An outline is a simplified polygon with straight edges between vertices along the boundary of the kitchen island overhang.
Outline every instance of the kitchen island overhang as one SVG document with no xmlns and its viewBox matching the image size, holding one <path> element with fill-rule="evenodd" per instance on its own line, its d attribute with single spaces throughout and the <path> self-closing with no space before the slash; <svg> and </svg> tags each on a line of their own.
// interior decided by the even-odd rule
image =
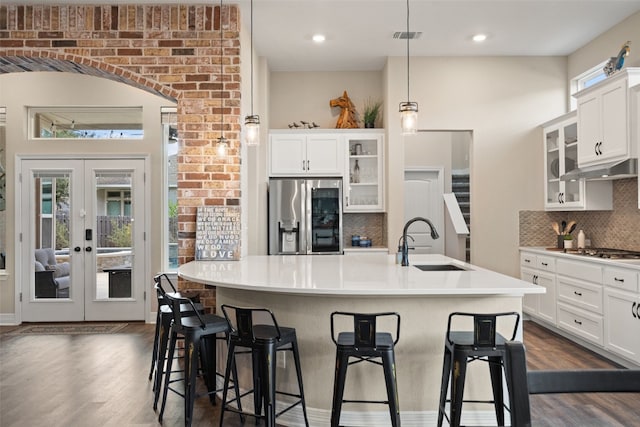
<svg viewBox="0 0 640 427">
<path fill-rule="evenodd" d="M 311 425 L 329 425 L 335 361 L 335 350 L 330 333 L 330 314 L 334 311 L 372 312 L 397 311 L 402 317 L 400 339 L 396 348 L 397 372 L 401 418 L 409 417 L 422 425 L 435 425 L 442 367 L 442 360 L 448 316 L 452 311 L 483 312 L 522 311 L 522 297 L 526 294 L 545 293 L 542 287 L 439 255 L 410 255 L 410 266 L 403 267 L 395 263 L 395 256 L 383 254 L 366 254 L 351 256 L 327 255 L 293 256 L 248 256 L 237 262 L 195 261 L 179 267 L 179 275 L 184 279 L 216 287 L 216 303 L 218 310 L 221 304 L 268 307 L 274 312 L 280 324 L 297 328 L 306 399 Z M 384 380 L 375 367 L 357 365 L 350 368 L 344 398 L 379 399 L 385 396 Z M 343 423 L 359 425 L 388 425 L 388 408 L 380 405 L 349 405 L 343 408 Z M 484 400 L 492 394 L 487 366 L 482 364 L 470 367 L 464 398 Z M 493 407 L 485 405 L 465 405 L 465 423 L 479 424 L 495 422 Z M 284 360 L 285 369 L 278 369 L 278 386 L 289 391 L 296 391 L 295 378 L 290 360 Z M 292 410 L 277 420 L 280 425 L 303 425 L 301 411 Z M 445 271 L 422 271 L 413 265 L 457 265 L 465 270 Z M 508 335 L 509 325 L 500 325 L 500 331 Z"/>
</svg>

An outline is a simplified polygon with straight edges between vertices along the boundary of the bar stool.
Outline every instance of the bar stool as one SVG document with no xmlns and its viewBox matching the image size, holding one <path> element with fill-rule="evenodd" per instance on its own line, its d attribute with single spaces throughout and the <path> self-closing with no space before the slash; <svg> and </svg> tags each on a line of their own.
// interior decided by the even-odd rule
<svg viewBox="0 0 640 427">
<path fill-rule="evenodd" d="M 301 368 L 296 333 L 294 328 L 279 326 L 274 315 L 268 308 L 242 308 L 223 304 L 221 308 L 225 317 L 231 327 L 223 391 L 222 407 L 220 414 L 220 427 L 223 426 L 225 410 L 251 416 L 264 420 L 267 427 L 274 427 L 276 417 L 301 404 L 305 423 L 309 427 L 304 396 Z M 236 392 L 236 398 L 239 403 L 241 398 L 251 393 L 254 395 L 254 413 L 243 412 L 241 405 L 237 410 L 228 406 L 227 395 L 230 375 L 236 364 L 236 355 L 244 352 L 237 351 L 238 347 L 250 349 L 252 355 L 253 371 L 253 389 L 247 391 L 240 395 Z M 277 351 L 292 351 L 296 369 L 299 393 L 297 394 L 276 390 L 276 369 Z M 297 400 L 276 414 L 276 393 L 297 398 Z M 254 315 L 270 318 L 270 324 L 256 324 Z M 264 415 L 262 415 L 262 405 L 264 405 Z"/>
<path fill-rule="evenodd" d="M 504 426 L 504 405 L 502 381 L 502 372 L 506 355 L 505 342 L 514 340 L 518 329 L 520 315 L 516 312 L 485 314 L 453 312 L 449 316 L 445 343 L 443 369 L 437 426 L 441 427 L 445 416 L 451 425 L 456 427 L 460 425 L 462 406 L 463 402 L 490 403 L 494 405 L 498 425 Z M 463 396 L 467 364 L 477 360 L 488 362 L 489 366 L 493 395 L 493 400 L 486 401 L 468 400 L 463 400 Z M 497 322 L 500 317 L 514 318 L 513 332 L 511 338 L 507 339 L 497 332 Z M 473 319 L 473 331 L 452 331 L 452 320 L 457 317 L 469 317 Z M 450 400 L 446 398 L 450 378 L 452 378 Z M 450 405 L 450 413 L 447 417 L 445 406 L 448 401 Z"/>
<path fill-rule="evenodd" d="M 148 379 L 152 380 L 157 367 L 157 360 L 160 341 L 162 334 L 162 324 L 163 326 L 162 317 L 164 313 L 170 321 L 172 315 L 170 310 L 159 293 L 157 293 L 158 306 L 156 319 L 154 341 L 153 345 L 152 358 Z M 162 279 L 164 279 L 170 286 L 174 294 L 178 296 L 182 296 L 190 299 L 196 304 L 196 308 L 200 302 L 198 293 L 178 293 L 174 285 L 167 274 L 163 273 L 155 276 L 153 279 L 156 286 L 162 286 Z M 156 383 L 154 379 L 153 388 L 155 391 Z M 168 337 L 168 326 L 165 331 Z M 160 353 L 164 357 L 166 348 L 165 346 L 165 352 Z"/>
<path fill-rule="evenodd" d="M 173 313 L 167 301 L 162 295 L 166 292 L 162 284 L 162 278 L 170 285 L 173 290 L 172 295 L 177 296 L 186 296 L 176 291 L 171 281 L 166 274 L 161 274 L 154 277 L 155 287 L 157 296 L 158 306 L 156 325 L 156 335 L 154 339 L 154 346 L 150 379 L 154 373 L 152 390 L 154 391 L 154 396 L 153 409 L 156 410 L 162 386 L 169 336 L 170 327 L 173 319 Z M 192 307 L 188 304 L 181 304 L 180 308 L 182 317 L 188 317 L 196 315 Z M 193 300 L 195 309 L 201 314 L 205 314 L 203 305 Z M 198 294 L 193 295 L 199 299 Z"/>
<path fill-rule="evenodd" d="M 398 313 L 391 312 L 367 314 L 344 312 L 337 312 L 331 313 L 331 337 L 337 348 L 336 355 L 336 363 L 331 421 L 331 427 L 339 427 L 342 403 L 373 403 L 388 404 L 392 426 L 401 426 L 397 389 L 394 348 L 399 339 L 400 325 L 400 317 Z M 365 361 L 383 366 L 387 395 L 387 401 L 357 400 L 343 400 L 346 375 L 348 366 Z M 376 322 L 379 317 L 396 317 L 396 327 L 395 340 L 390 332 L 377 332 Z M 335 334 L 334 319 L 338 316 L 353 317 L 353 332 L 339 332 L 336 341 Z M 358 359 L 350 362 L 351 357 Z M 381 361 L 371 359 L 381 359 Z"/>
<path fill-rule="evenodd" d="M 198 371 L 198 359 L 201 365 L 205 382 L 211 402 L 215 403 L 215 393 L 222 390 L 216 390 L 216 335 L 224 332 L 226 340 L 230 329 L 226 319 L 212 314 L 200 314 L 192 301 L 187 298 L 177 297 L 169 293 L 162 294 L 172 311 L 173 317 L 170 330 L 170 336 L 166 371 L 161 409 L 159 414 L 158 421 L 162 422 L 168 391 L 172 391 L 185 398 L 185 426 L 190 426 L 192 422 L 193 407 L 196 396 L 196 379 Z M 180 335 L 184 338 L 185 353 L 184 362 L 184 374 L 182 378 L 171 380 L 176 343 Z M 181 309 L 182 304 L 188 304 L 195 316 L 183 317 Z M 171 384 L 178 381 L 184 381 L 184 391 L 172 388 Z M 234 386 L 237 397 L 239 392 L 234 369 Z"/>
</svg>

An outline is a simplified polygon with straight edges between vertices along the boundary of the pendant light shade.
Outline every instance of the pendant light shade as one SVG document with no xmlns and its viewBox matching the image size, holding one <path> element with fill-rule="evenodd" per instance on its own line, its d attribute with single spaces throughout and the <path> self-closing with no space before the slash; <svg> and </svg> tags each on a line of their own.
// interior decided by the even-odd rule
<svg viewBox="0 0 640 427">
<path fill-rule="evenodd" d="M 253 0 L 250 1 L 250 52 L 251 58 L 250 62 L 251 74 L 251 114 L 245 117 L 245 137 L 247 145 L 251 146 L 255 146 L 259 144 L 260 134 L 260 121 L 259 116 L 253 113 L 253 90 L 254 92 L 253 83 Z"/>
<path fill-rule="evenodd" d="M 409 19 L 410 15 L 409 10 L 409 0 L 406 0 L 406 27 L 407 53 L 406 57 L 407 65 L 407 102 L 401 102 L 399 106 L 399 110 L 401 117 L 401 130 L 403 135 L 411 135 L 417 133 L 418 123 L 418 103 L 416 102 L 409 101 L 410 97 L 410 59 L 409 42 L 410 38 L 409 23 Z"/>
<path fill-rule="evenodd" d="M 409 135 L 416 134 L 417 132 L 418 108 L 418 104 L 415 102 L 401 102 L 399 110 L 401 114 L 401 130 L 403 135 Z"/>
</svg>

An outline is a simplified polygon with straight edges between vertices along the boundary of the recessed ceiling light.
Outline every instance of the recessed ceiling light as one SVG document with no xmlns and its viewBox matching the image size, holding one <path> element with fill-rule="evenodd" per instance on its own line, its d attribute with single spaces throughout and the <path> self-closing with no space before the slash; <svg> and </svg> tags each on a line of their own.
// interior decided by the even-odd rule
<svg viewBox="0 0 640 427">
<path fill-rule="evenodd" d="M 321 43 L 325 41 L 325 36 L 321 34 L 314 34 L 312 38 L 314 42 L 319 43 Z"/>
<path fill-rule="evenodd" d="M 472 39 L 475 42 L 483 42 L 487 39 L 487 35 L 485 34 L 477 34 L 473 36 Z"/>
</svg>

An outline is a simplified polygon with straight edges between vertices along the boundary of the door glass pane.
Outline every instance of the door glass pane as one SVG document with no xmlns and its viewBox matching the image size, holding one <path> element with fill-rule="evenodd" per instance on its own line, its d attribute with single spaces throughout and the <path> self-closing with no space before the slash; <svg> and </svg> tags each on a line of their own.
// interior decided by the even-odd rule
<svg viewBox="0 0 640 427">
<path fill-rule="evenodd" d="M 132 298 L 131 276 L 133 251 L 132 242 L 133 223 L 132 218 L 133 207 L 131 202 L 132 182 L 132 174 L 128 172 L 99 172 L 95 176 L 96 236 L 95 240 L 96 248 L 96 270 L 97 274 L 95 299 L 124 298 Z"/>
<path fill-rule="evenodd" d="M 312 252 L 334 252 L 340 250 L 340 196 L 338 188 L 313 188 L 311 192 L 312 216 L 311 220 L 312 224 L 311 236 L 312 244 Z"/>
<path fill-rule="evenodd" d="M 34 267 L 35 286 L 34 293 L 36 299 L 51 298 L 69 298 L 71 293 L 71 260 L 69 256 L 70 224 L 70 213 L 71 204 L 69 175 L 65 173 L 50 173 L 44 172 L 34 174 L 34 195 L 33 206 L 35 206 L 34 224 L 35 236 Z"/>
</svg>

